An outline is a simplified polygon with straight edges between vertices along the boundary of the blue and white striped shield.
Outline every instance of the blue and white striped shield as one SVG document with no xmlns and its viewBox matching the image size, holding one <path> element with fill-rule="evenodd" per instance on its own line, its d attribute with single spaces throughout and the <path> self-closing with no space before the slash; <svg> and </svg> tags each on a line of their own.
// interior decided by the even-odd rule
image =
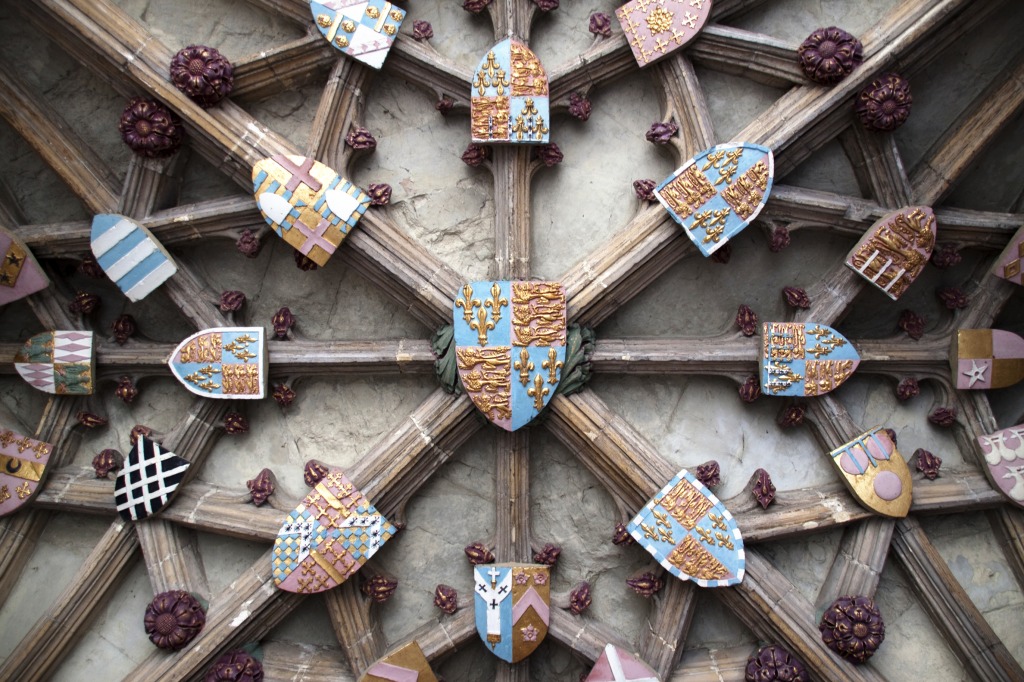
<svg viewBox="0 0 1024 682">
<path fill-rule="evenodd" d="M 146 228 L 121 215 L 113 214 L 101 214 L 94 217 L 91 230 L 91 245 L 92 251 L 100 266 L 130 300 L 139 301 L 176 273 L 177 269 L 170 255 Z"/>
</svg>

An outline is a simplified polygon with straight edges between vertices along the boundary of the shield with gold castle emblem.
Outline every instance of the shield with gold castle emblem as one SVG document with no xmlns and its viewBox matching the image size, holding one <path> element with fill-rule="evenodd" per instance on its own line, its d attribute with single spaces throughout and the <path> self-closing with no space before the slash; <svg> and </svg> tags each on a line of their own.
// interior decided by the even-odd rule
<svg viewBox="0 0 1024 682">
<path fill-rule="evenodd" d="M 474 566 L 476 628 L 487 649 L 500 658 L 511 663 L 520 661 L 532 654 L 547 634 L 549 619 L 550 572 L 548 565 L 532 564 L 493 564 Z"/>
<path fill-rule="evenodd" d="M 49 280 L 25 243 L 10 231 L 0 226 L 0 305 L 4 305 L 49 287 Z"/>
<path fill-rule="evenodd" d="M 1021 227 L 1011 239 L 1007 246 L 996 260 L 992 272 L 996 276 L 1002 278 L 1019 285 L 1024 285 L 1024 227 Z"/>
<path fill-rule="evenodd" d="M 845 382 L 859 365 L 860 358 L 853 346 L 845 337 L 829 326 L 809 323 L 791 322 L 763 323 L 762 336 L 762 354 L 761 389 L 766 395 L 781 396 L 814 396 L 826 394 Z"/>
<path fill-rule="evenodd" d="M 0 433 L 0 517 L 13 513 L 25 504 L 34 496 L 42 482 L 46 472 L 46 466 L 52 451 L 52 445 L 20 435 L 8 429 L 2 429 Z"/>
<path fill-rule="evenodd" d="M 957 389 L 977 390 L 1010 387 L 1024 379 L 1024 339 L 1016 334 L 1008 331 L 995 329 L 960 329 L 954 337 L 951 353 L 950 361 Z"/>
<path fill-rule="evenodd" d="M 657 559 L 664 568 L 678 578 L 692 581 L 703 587 L 721 587 L 735 585 L 742 581 L 745 569 L 745 552 L 741 533 L 732 515 L 712 492 L 684 468 L 628 523 L 627 529 L 636 541 Z"/>
<path fill-rule="evenodd" d="M 481 412 L 492 422 L 510 432 L 527 424 L 542 411 L 554 394 L 561 378 L 566 352 L 566 304 L 564 287 L 560 283 L 540 281 L 483 281 L 466 284 L 455 299 L 453 310 L 453 320 L 458 372 L 464 389 Z"/>
<path fill-rule="evenodd" d="M 261 399 L 265 396 L 266 368 L 265 332 L 262 327 L 227 327 L 207 329 L 193 334 L 180 343 L 170 356 L 168 363 L 174 376 L 191 392 L 204 397 L 224 399 Z"/>
</svg>

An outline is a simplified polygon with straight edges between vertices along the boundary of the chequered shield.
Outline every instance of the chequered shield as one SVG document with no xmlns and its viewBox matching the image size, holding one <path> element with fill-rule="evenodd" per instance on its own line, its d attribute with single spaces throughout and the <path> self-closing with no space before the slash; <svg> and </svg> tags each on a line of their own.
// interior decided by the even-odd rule
<svg viewBox="0 0 1024 682">
<path fill-rule="evenodd" d="M 678 578 L 691 580 L 703 587 L 720 587 L 734 585 L 742 581 L 745 568 L 745 553 L 741 533 L 731 514 L 712 492 L 684 468 L 628 523 L 627 529 L 637 542 L 653 555 L 664 568 Z"/>
<path fill-rule="evenodd" d="M 417 641 L 415 640 L 384 656 L 366 670 L 358 682 L 438 682 L 432 670 Z"/>
<path fill-rule="evenodd" d="M 539 59 L 525 44 L 511 38 L 499 42 L 481 59 L 474 77 L 471 101 L 471 121 L 472 141 L 480 143 L 502 142 L 528 144 L 545 144 L 549 142 L 549 91 L 546 73 Z"/>
<path fill-rule="evenodd" d="M 37 334 L 29 338 L 14 358 L 16 370 L 28 384 L 44 392 L 60 395 L 91 395 L 94 389 L 95 363 L 95 350 L 92 332 L 74 331 L 51 331 Z"/>
<path fill-rule="evenodd" d="M 585 678 L 584 682 L 660 682 L 655 672 L 635 655 L 612 644 L 607 644 L 588 676 Z"/>
<path fill-rule="evenodd" d="M 513 663 L 523 660 L 538 647 L 548 632 L 549 612 L 550 573 L 548 565 L 532 564 L 493 564 L 474 566 L 476 628 L 487 649 L 503 660 Z"/>
<path fill-rule="evenodd" d="M 826 394 L 836 388 L 848 379 L 859 364 L 860 357 L 853 345 L 840 333 L 828 326 L 810 323 L 788 322 L 763 323 L 762 336 L 761 387 L 763 394 L 777 396 L 814 396 Z"/>
<path fill-rule="evenodd" d="M 29 501 L 36 493 L 46 474 L 46 467 L 52 451 L 51 444 L 29 438 L 4 428 L 0 433 L 0 517 L 11 514 Z"/>
<path fill-rule="evenodd" d="M 272 556 L 272 574 L 277 587 L 288 592 L 307 593 L 321 592 L 336 587 L 361 568 L 397 530 L 345 476 L 340 470 L 331 470 L 289 515 L 278 532 Z"/>
<path fill-rule="evenodd" d="M 686 45 L 701 31 L 710 14 L 713 0 L 631 0 L 616 10 L 617 17 L 638 64 L 643 67 L 665 57 Z"/>
<path fill-rule="evenodd" d="M 992 273 L 996 276 L 1020 285 L 1024 285 L 1024 247 L 1024 227 L 1020 227 L 996 261 Z"/>
<path fill-rule="evenodd" d="M 123 216 L 114 214 L 101 214 L 94 217 L 91 229 L 91 249 L 98 263 L 107 275 L 131 301 L 141 300 L 178 271 L 170 255 L 146 228 Z"/>
<path fill-rule="evenodd" d="M 456 298 L 453 308 L 453 320 L 458 372 L 464 388 L 477 407 L 492 422 L 510 432 L 528 424 L 550 401 L 561 379 L 566 349 L 566 309 L 564 288 L 560 283 L 539 281 L 483 281 L 466 284 Z"/>
<path fill-rule="evenodd" d="M 830 455 L 845 485 L 863 506 L 879 514 L 895 518 L 903 518 L 908 514 L 912 499 L 912 480 L 908 466 L 885 430 L 880 427 L 875 427 L 833 451 Z"/>
<path fill-rule="evenodd" d="M 322 3 L 314 1 L 309 4 L 317 27 L 331 45 L 342 52 L 376 69 L 381 68 L 407 13 L 399 7 L 383 0 L 329 0 Z"/>
<path fill-rule="evenodd" d="M 991 434 L 978 437 L 978 442 L 984 457 L 989 478 L 1002 493 L 1016 505 L 1024 508 L 1024 423 Z"/>
<path fill-rule="evenodd" d="M 719 145 L 703 151 L 677 170 L 655 188 L 654 193 L 658 200 L 669 212 L 704 256 L 710 256 L 749 224 L 762 210 L 771 191 L 774 171 L 773 155 L 771 149 L 752 143 Z"/>
<path fill-rule="evenodd" d="M 993 329 L 960 329 L 954 338 L 951 359 L 952 369 L 957 388 L 974 390 L 1002 388 L 1014 385 L 1024 379 L 1024 338 L 1008 331 Z"/>
<path fill-rule="evenodd" d="M 906 207 L 889 214 L 873 224 L 847 256 L 846 264 L 893 300 L 898 300 L 923 270 L 933 251 L 936 237 L 936 223 L 934 214 L 930 206 Z"/>
<path fill-rule="evenodd" d="M 263 327 L 226 327 L 208 329 L 193 334 L 180 343 L 170 356 L 168 363 L 175 377 L 192 393 L 206 397 L 224 399 L 259 399 L 264 397 L 267 371 L 266 364 L 265 333 Z"/>
<path fill-rule="evenodd" d="M 49 286 L 49 281 L 31 252 L 23 242 L 7 229 L 0 227 L 0 306 L 6 304 L 42 290 Z"/>
<path fill-rule="evenodd" d="M 289 155 L 279 155 L 257 161 L 252 172 L 254 194 L 261 214 L 278 235 L 294 248 L 323 267 L 353 227 L 357 224 L 369 205 L 370 199 L 362 190 L 320 162 L 305 157 Z"/>
<path fill-rule="evenodd" d="M 168 502 L 182 480 L 191 463 L 164 449 L 157 443 L 140 435 L 125 461 L 124 466 L 118 473 L 115 485 L 115 505 L 121 517 L 127 521 L 136 521 L 158 513 Z"/>
</svg>

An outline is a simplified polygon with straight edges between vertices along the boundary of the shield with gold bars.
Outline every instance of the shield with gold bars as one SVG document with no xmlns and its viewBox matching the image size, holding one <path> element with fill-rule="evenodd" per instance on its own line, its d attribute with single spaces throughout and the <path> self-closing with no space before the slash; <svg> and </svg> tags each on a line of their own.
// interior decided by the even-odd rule
<svg viewBox="0 0 1024 682">
<path fill-rule="evenodd" d="M 925 205 L 904 208 L 889 214 L 873 224 L 847 257 L 846 264 L 893 300 L 898 300 L 914 280 L 920 275 L 931 256 L 936 240 L 936 222 L 933 210 Z"/>
<path fill-rule="evenodd" d="M 321 3 L 314 0 L 309 4 L 317 27 L 326 40 L 337 50 L 375 69 L 381 68 L 406 16 L 406 11 L 386 0 L 326 0 Z"/>
<path fill-rule="evenodd" d="M 267 371 L 265 333 L 262 327 L 226 327 L 208 329 L 193 334 L 180 343 L 170 356 L 168 364 L 173 374 L 190 392 L 205 397 L 223 399 L 260 399 L 264 397 Z"/>
<path fill-rule="evenodd" d="M 487 649 L 500 658 L 511 663 L 520 661 L 532 654 L 547 634 L 549 619 L 550 572 L 548 565 L 534 564 L 493 564 L 474 566 L 476 628 Z"/>
<path fill-rule="evenodd" d="M 882 427 L 875 427 L 833 451 L 830 455 L 845 485 L 863 506 L 881 515 L 901 519 L 907 515 L 912 501 L 912 479 L 908 466 L 897 449 L 896 444 Z"/>
<path fill-rule="evenodd" d="M 706 486 L 684 468 L 628 523 L 627 529 L 636 541 L 657 559 L 661 565 L 673 575 L 684 580 L 691 580 L 703 587 L 721 587 L 735 585 L 742 581 L 745 570 L 745 552 L 741 533 L 731 513 Z"/>
<path fill-rule="evenodd" d="M 8 429 L 1 429 L 0 434 L 0 517 L 13 513 L 29 501 L 36 493 L 44 478 L 48 461 L 52 451 L 52 445 L 20 435 Z"/>
<path fill-rule="evenodd" d="M 953 374 L 957 389 L 976 390 L 1002 388 L 1014 385 L 1024 379 L 1024 339 L 1012 332 L 994 329 L 960 329 L 954 338 L 950 359 Z"/>
<path fill-rule="evenodd" d="M 558 282 L 532 281 L 482 281 L 466 284 L 457 295 L 453 309 L 454 340 L 456 345 L 457 366 L 462 385 L 478 409 L 492 422 L 509 431 L 514 431 L 530 422 L 549 402 L 560 382 L 566 354 L 566 304 L 564 287 Z"/>
<path fill-rule="evenodd" d="M 433 673 L 419 643 L 415 640 L 384 656 L 366 670 L 358 682 L 437 682 L 437 678 Z"/>
<path fill-rule="evenodd" d="M 859 364 L 860 357 L 853 345 L 841 334 L 829 326 L 811 323 L 789 322 L 763 323 L 762 334 L 761 387 L 763 394 L 777 396 L 816 396 L 828 393 L 846 381 Z"/>
<path fill-rule="evenodd" d="M 986 435 L 981 436 L 977 439 L 986 463 L 987 473 L 990 480 L 1009 500 L 1020 507 L 1024 507 L 1024 423 Z"/>
</svg>

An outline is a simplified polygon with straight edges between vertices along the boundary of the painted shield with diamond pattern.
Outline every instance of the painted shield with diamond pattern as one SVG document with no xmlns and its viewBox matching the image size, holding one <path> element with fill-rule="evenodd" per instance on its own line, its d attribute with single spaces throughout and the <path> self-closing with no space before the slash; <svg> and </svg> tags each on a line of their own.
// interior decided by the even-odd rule
<svg viewBox="0 0 1024 682">
<path fill-rule="evenodd" d="M 92 332 L 74 331 L 50 331 L 37 334 L 29 338 L 14 358 L 15 368 L 25 381 L 35 388 L 48 393 L 60 395 L 91 395 L 94 389 L 95 363 L 95 352 Z"/>
<path fill-rule="evenodd" d="M 711 11 L 712 0 L 631 0 L 616 10 L 616 15 L 639 66 L 644 67 L 675 52 L 696 37 L 707 21 Z"/>
<path fill-rule="evenodd" d="M 493 46 L 480 62 L 472 82 L 471 111 L 472 142 L 479 143 L 547 144 L 549 140 L 549 92 L 547 75 L 539 59 L 528 46 L 510 37 Z"/>
<path fill-rule="evenodd" d="M 774 171 L 773 155 L 771 149 L 752 143 L 719 145 L 701 152 L 655 188 L 654 193 L 660 203 L 665 207 L 704 256 L 710 256 L 734 236 L 743 230 L 762 210 L 771 191 Z"/>
<path fill-rule="evenodd" d="M 985 461 L 989 479 L 1009 500 L 1020 507 L 1024 507 L 1024 423 L 987 435 L 981 436 L 977 439 Z"/>
<path fill-rule="evenodd" d="M 684 468 L 628 523 L 627 529 L 637 542 L 651 553 L 665 569 L 678 578 L 692 581 L 703 587 L 721 587 L 735 585 L 742 581 L 745 569 L 745 553 L 741 533 L 731 514 L 712 492 Z"/>
<path fill-rule="evenodd" d="M 1009 387 L 1024 379 L 1024 339 L 1012 332 L 994 329 L 960 329 L 954 338 L 950 361 L 957 389 L 977 390 Z"/>
<path fill-rule="evenodd" d="M 660 682 L 655 672 L 635 655 L 611 644 L 607 644 L 601 655 L 597 660 L 592 670 L 583 682 Z"/>
<path fill-rule="evenodd" d="M 1007 246 L 997 259 L 992 271 L 994 275 L 1019 285 L 1024 285 L 1024 237 L 1024 227 L 1021 227 L 1016 233 Z"/>
<path fill-rule="evenodd" d="M 45 477 L 47 465 L 52 449 L 51 444 L 29 438 L 16 433 L 8 429 L 1 429 L 0 434 L 0 517 L 13 513 L 27 503 L 36 493 Z"/>
<path fill-rule="evenodd" d="M 437 678 L 433 673 L 428 662 L 416 640 L 415 640 L 384 656 L 366 670 L 358 682 L 437 682 Z"/>
<path fill-rule="evenodd" d="M 272 555 L 272 574 L 276 587 L 286 591 L 300 593 L 323 592 L 341 584 L 355 573 L 398 531 L 345 476 L 340 470 L 331 470 L 288 516 L 278 533 Z"/>
<path fill-rule="evenodd" d="M 309 4 L 317 27 L 327 41 L 338 50 L 375 69 L 381 68 L 406 16 L 405 10 L 384 0 L 330 0 L 322 3 L 314 1 Z"/>
<path fill-rule="evenodd" d="M 926 206 L 906 207 L 889 214 L 873 224 L 847 256 L 846 264 L 893 300 L 898 300 L 923 270 L 930 258 L 935 244 L 937 228 L 934 214 L 931 208 Z"/>
<path fill-rule="evenodd" d="M 527 424 L 541 412 L 554 394 L 560 381 L 566 353 L 566 303 L 564 287 L 560 283 L 540 281 L 483 281 L 466 284 L 457 295 L 452 309 L 458 371 L 463 387 L 479 410 L 492 422 L 510 432 Z"/>
<path fill-rule="evenodd" d="M 761 389 L 764 394 L 775 396 L 816 396 L 826 394 L 845 382 L 859 365 L 860 357 L 853 345 L 840 333 L 826 325 L 792 322 L 763 323 L 762 334 Z"/>
<path fill-rule="evenodd" d="M 359 188 L 322 163 L 305 157 L 289 155 L 278 155 L 258 161 L 254 166 L 252 174 L 254 193 L 260 212 L 276 234 L 301 253 L 320 266 L 324 266 L 365 212 L 370 203 L 369 197 Z"/>
<path fill-rule="evenodd" d="M 49 280 L 27 246 L 11 232 L 0 226 L 0 305 L 4 305 L 49 287 Z"/>
<path fill-rule="evenodd" d="M 265 330 L 261 327 L 226 327 L 208 329 L 193 334 L 180 343 L 170 356 L 168 363 L 175 378 L 192 393 L 205 397 L 223 399 L 260 399 L 264 397 L 267 372 L 266 364 Z"/>
<path fill-rule="evenodd" d="M 908 514 L 912 500 L 912 478 L 908 467 L 893 441 L 885 430 L 880 427 L 875 427 L 831 452 L 831 458 L 847 488 L 862 505 L 878 514 L 894 518 L 903 518 Z"/>
<path fill-rule="evenodd" d="M 511 663 L 519 662 L 532 654 L 547 634 L 549 618 L 550 572 L 548 565 L 534 564 L 492 564 L 474 566 L 475 615 L 477 631 L 489 651 L 500 658 Z"/>
</svg>

